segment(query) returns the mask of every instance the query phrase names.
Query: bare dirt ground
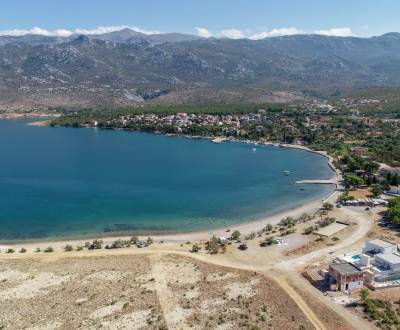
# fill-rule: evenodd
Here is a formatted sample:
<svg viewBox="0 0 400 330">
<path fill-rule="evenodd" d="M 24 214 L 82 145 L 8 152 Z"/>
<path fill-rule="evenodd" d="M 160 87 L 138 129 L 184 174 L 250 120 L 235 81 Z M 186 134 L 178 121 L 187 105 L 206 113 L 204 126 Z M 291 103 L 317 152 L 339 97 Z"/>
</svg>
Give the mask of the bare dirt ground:
<svg viewBox="0 0 400 330">
<path fill-rule="evenodd" d="M 285 291 L 272 280 L 260 273 L 229 268 L 202 262 L 188 257 L 168 254 L 164 255 L 130 255 L 70 258 L 30 258 L 1 261 L 0 266 L 0 299 L 1 303 L 0 324 L 1 329 L 190 329 L 248 329 L 257 325 L 260 329 L 273 328 L 298 329 L 302 326 L 309 330 L 313 328 L 311 323 Z"/>
</svg>

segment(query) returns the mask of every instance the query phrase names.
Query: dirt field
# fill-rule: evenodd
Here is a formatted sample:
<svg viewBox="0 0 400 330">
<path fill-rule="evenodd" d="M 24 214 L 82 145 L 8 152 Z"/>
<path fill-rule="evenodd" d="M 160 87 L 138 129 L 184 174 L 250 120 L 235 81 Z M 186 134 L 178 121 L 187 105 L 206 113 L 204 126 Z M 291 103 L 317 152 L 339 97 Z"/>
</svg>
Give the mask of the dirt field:
<svg viewBox="0 0 400 330">
<path fill-rule="evenodd" d="M 45 258 L 5 260 L 0 261 L 0 329 L 7 329 L 187 329 L 250 329 L 256 325 L 261 329 L 297 329 L 301 326 L 312 330 L 312 325 L 288 295 L 275 282 L 261 274 L 213 265 L 185 257 L 173 255 L 122 255 L 114 256 L 67 258 L 60 259 Z"/>
</svg>

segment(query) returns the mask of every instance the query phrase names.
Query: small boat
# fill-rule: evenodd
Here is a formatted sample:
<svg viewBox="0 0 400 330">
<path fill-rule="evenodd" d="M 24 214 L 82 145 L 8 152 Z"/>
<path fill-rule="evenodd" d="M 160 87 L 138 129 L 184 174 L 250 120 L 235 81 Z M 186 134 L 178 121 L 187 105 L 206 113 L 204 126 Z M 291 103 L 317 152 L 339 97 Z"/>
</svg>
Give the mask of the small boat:
<svg viewBox="0 0 400 330">
<path fill-rule="evenodd" d="M 254 153 L 257 149 L 256 148 L 252 148 L 252 149 Z"/>
<path fill-rule="evenodd" d="M 288 170 L 284 170 L 283 173 L 285 175 L 290 175 L 291 172 Z"/>
</svg>

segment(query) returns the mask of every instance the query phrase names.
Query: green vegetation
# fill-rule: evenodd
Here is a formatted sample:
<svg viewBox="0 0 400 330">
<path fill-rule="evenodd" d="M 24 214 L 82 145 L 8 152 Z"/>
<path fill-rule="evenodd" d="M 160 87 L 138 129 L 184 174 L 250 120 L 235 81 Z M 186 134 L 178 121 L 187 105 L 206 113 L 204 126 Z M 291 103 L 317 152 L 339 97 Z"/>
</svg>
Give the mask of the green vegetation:
<svg viewBox="0 0 400 330">
<path fill-rule="evenodd" d="M 323 205 L 323 209 L 326 211 L 332 210 L 334 206 L 332 206 L 334 205 L 328 202 L 325 202 Z"/>
<path fill-rule="evenodd" d="M 48 247 L 43 251 L 46 253 L 50 253 L 54 252 L 54 248 L 50 246 Z"/>
<path fill-rule="evenodd" d="M 200 251 L 201 249 L 201 248 L 198 244 L 194 244 L 191 249 L 191 252 L 196 253 Z"/>
<path fill-rule="evenodd" d="M 375 321 L 377 326 L 383 329 L 399 329 L 400 321 L 400 307 L 392 303 L 393 302 L 378 299 L 374 299 L 370 298 L 368 289 L 361 289 L 360 295 L 363 307 L 364 307 L 364 312 L 371 320 Z"/>
<path fill-rule="evenodd" d="M 219 243 L 217 238 L 214 234 L 208 243 L 208 250 L 210 254 L 217 254 L 219 250 Z"/>
<path fill-rule="evenodd" d="M 64 247 L 64 249 L 66 252 L 70 252 L 74 250 L 73 249 L 72 245 L 68 244 Z"/>
<path fill-rule="evenodd" d="M 331 217 L 326 217 L 328 218 L 323 219 L 320 224 L 321 227 L 325 227 L 336 222 L 336 219 Z"/>
<path fill-rule="evenodd" d="M 398 198 L 392 199 L 389 203 L 389 208 L 387 214 L 388 220 L 393 223 L 400 225 L 400 197 Z"/>
<path fill-rule="evenodd" d="M 232 240 L 239 241 L 240 239 L 241 233 L 237 230 L 236 230 L 232 233 L 231 238 Z"/>
<path fill-rule="evenodd" d="M 316 229 L 316 227 L 314 226 L 308 226 L 310 227 L 306 227 L 304 230 L 304 234 L 306 235 L 309 235 L 313 233 Z"/>
</svg>

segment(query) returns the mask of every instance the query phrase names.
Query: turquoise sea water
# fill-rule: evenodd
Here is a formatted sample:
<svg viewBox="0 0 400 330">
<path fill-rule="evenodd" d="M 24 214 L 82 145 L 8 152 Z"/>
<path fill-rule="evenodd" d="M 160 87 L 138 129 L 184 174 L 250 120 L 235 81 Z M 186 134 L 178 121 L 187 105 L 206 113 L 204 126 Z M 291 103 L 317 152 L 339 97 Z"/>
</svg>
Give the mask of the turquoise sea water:
<svg viewBox="0 0 400 330">
<path fill-rule="evenodd" d="M 325 185 L 303 185 L 304 190 L 291 182 L 303 179 L 329 179 L 333 174 L 324 157 L 304 151 L 283 148 L 258 146 L 254 152 L 253 146 L 239 143 L 214 144 L 209 141 L 164 136 L 147 133 L 89 129 L 54 128 L 29 126 L 22 120 L 0 120 L 0 240 L 42 239 L 99 234 L 113 234 L 121 229 L 131 232 L 170 232 L 217 228 L 252 220 L 298 206 L 311 200 L 325 198 L 333 188 Z M 291 176 L 283 176 L 282 170 L 291 170 Z"/>
</svg>

